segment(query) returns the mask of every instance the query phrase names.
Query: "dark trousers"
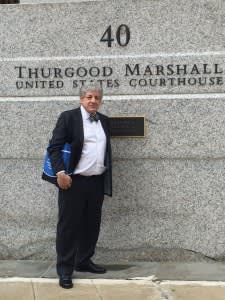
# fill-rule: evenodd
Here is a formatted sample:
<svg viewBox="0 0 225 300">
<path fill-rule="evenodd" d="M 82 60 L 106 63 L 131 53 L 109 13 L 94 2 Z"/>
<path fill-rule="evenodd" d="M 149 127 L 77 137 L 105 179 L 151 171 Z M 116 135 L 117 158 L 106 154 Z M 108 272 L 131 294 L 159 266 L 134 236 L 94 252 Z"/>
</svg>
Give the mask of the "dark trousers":
<svg viewBox="0 0 225 300">
<path fill-rule="evenodd" d="M 58 206 L 59 210 L 58 219 L 56 239 L 57 265 L 57 271 L 58 275 L 72 275 L 75 266 L 81 265 L 87 263 L 94 253 L 99 234 L 100 228 L 102 204 L 104 197 L 104 175 L 89 176 L 73 175 L 72 178 L 72 186 L 67 190 L 59 190 L 58 201 Z"/>
</svg>

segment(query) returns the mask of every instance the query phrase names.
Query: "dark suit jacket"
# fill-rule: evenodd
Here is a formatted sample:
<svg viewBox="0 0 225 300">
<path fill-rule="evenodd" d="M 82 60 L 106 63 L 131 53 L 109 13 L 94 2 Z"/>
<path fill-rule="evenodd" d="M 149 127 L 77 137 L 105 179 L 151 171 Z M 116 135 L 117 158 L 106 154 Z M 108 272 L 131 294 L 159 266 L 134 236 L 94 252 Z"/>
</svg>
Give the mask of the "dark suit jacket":
<svg viewBox="0 0 225 300">
<path fill-rule="evenodd" d="M 52 166 L 55 173 L 65 169 L 64 163 L 62 159 L 62 155 L 61 150 L 66 142 L 67 143 L 71 144 L 71 148 L 70 169 L 73 172 L 77 165 L 81 157 L 84 139 L 83 122 L 80 108 L 76 108 L 76 109 L 65 111 L 61 114 L 53 131 L 53 135 L 50 141 L 48 149 L 49 154 Z M 99 114 L 101 123 L 103 128 L 106 135 L 106 145 L 105 162 L 106 170 L 104 174 L 104 193 L 107 195 L 112 196 L 112 173 L 111 150 L 110 139 L 109 126 L 109 122 L 108 117 L 100 113 Z"/>
</svg>

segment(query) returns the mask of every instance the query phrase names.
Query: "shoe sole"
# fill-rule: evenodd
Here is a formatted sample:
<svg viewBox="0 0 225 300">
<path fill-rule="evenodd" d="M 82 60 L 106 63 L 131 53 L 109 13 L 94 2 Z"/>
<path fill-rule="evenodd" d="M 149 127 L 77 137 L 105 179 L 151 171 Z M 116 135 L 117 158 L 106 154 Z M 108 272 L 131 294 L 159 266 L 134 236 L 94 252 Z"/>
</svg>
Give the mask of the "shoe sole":
<svg viewBox="0 0 225 300">
<path fill-rule="evenodd" d="M 65 289 L 68 289 L 73 288 L 73 284 L 71 285 L 65 286 L 61 284 L 59 284 L 59 286 Z"/>
</svg>

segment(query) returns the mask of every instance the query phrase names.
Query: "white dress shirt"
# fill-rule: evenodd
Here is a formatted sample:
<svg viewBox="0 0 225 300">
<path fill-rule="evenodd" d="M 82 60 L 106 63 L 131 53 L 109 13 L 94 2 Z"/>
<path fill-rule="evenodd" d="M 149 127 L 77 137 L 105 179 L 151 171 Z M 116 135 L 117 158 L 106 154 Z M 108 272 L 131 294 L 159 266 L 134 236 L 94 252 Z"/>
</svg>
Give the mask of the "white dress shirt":
<svg viewBox="0 0 225 300">
<path fill-rule="evenodd" d="M 83 122 L 84 138 L 84 142 L 81 157 L 79 162 L 75 169 L 74 174 L 79 174 L 84 176 L 101 175 L 105 170 L 104 162 L 106 146 L 106 137 L 100 121 L 96 122 L 95 121 L 91 122 L 89 118 L 90 115 L 81 104 L 81 111 Z"/>
</svg>

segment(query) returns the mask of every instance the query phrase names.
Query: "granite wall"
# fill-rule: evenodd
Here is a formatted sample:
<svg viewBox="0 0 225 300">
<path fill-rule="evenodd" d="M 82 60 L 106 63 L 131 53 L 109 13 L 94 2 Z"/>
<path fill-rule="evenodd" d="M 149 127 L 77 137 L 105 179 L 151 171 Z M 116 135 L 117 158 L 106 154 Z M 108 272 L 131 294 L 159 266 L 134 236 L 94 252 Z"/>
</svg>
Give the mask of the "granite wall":
<svg viewBox="0 0 225 300">
<path fill-rule="evenodd" d="M 0 259 L 53 259 L 55 255 L 55 226 L 57 218 L 57 189 L 41 180 L 43 156 L 58 115 L 64 110 L 72 108 L 79 104 L 78 91 L 82 81 L 96 80 L 102 83 L 105 93 L 104 101 L 101 110 L 110 116 L 146 115 L 146 138 L 112 138 L 114 168 L 113 173 L 114 196 L 105 199 L 102 225 L 97 254 L 99 259 L 113 258 L 124 260 L 195 260 L 211 258 L 224 260 L 225 254 L 225 216 L 224 189 L 225 173 L 224 169 L 225 155 L 225 96 L 224 92 L 225 76 L 224 50 L 225 38 L 225 3 L 221 0 L 173 0 L 103 1 L 92 2 L 48 4 L 0 5 L 0 146 Z M 111 24 L 113 40 L 111 46 L 100 39 Z M 131 35 L 127 44 L 128 37 L 127 29 Z"/>
<path fill-rule="evenodd" d="M 50 3 L 63 3 L 80 2 L 97 1 L 108 1 L 106 0 L 20 0 L 20 4 L 42 4 L 47 3 L 45 4 Z"/>
</svg>

